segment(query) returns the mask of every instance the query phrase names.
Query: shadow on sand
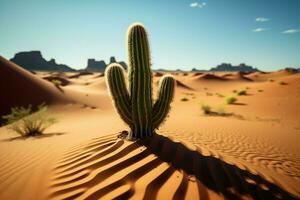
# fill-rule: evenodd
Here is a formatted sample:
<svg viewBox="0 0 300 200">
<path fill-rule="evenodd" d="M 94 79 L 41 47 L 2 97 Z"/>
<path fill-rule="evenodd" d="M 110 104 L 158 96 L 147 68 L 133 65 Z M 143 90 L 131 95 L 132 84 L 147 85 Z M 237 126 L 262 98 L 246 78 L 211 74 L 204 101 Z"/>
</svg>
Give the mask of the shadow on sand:
<svg viewBox="0 0 300 200">
<path fill-rule="evenodd" d="M 197 183 L 199 188 L 202 184 L 208 188 L 223 196 L 227 199 L 240 199 L 246 196 L 255 199 L 297 199 L 276 185 L 266 180 L 262 177 L 241 169 L 233 165 L 228 164 L 221 160 L 211 156 L 203 156 L 197 151 L 191 150 L 179 142 L 175 142 L 166 137 L 159 135 L 155 135 L 153 138 L 139 142 L 141 145 L 145 145 L 149 151 L 158 156 L 162 161 L 167 162 L 176 169 L 183 170 L 186 174 L 195 176 L 201 183 Z M 155 196 L 156 191 L 146 191 L 148 197 Z M 188 188 L 183 188 L 176 192 L 185 193 Z"/>
<path fill-rule="evenodd" d="M 222 197 L 232 200 L 237 199 L 296 199 L 291 194 L 260 176 L 239 168 L 214 157 L 201 155 L 195 146 L 188 147 L 179 142 L 176 142 L 167 137 L 155 134 L 153 137 L 147 139 L 134 142 L 123 140 L 128 135 L 124 130 L 120 135 L 116 134 L 100 137 L 74 147 L 64 154 L 60 161 L 54 166 L 53 173 L 53 178 L 50 184 L 50 198 L 61 199 L 96 199 L 109 198 L 105 195 L 110 195 L 114 194 L 113 199 L 127 199 L 135 197 L 138 187 L 140 190 L 144 187 L 143 198 L 139 197 L 141 199 L 154 199 L 158 198 L 159 191 L 170 181 L 175 181 L 174 186 L 174 192 L 166 199 L 186 199 L 189 185 L 194 183 L 198 190 L 199 199 L 210 199 L 211 193 L 208 191 L 213 191 Z M 149 173 L 155 174 L 146 185 L 137 185 Z M 159 168 L 165 162 L 170 164 L 163 169 Z"/>
</svg>

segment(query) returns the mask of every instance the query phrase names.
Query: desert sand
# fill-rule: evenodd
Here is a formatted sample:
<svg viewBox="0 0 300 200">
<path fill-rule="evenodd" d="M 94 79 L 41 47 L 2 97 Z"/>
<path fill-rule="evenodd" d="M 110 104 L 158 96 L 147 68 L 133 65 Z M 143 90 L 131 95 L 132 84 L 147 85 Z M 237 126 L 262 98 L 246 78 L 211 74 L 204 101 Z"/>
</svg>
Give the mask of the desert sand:
<svg viewBox="0 0 300 200">
<path fill-rule="evenodd" d="M 266 73 L 262 72 L 244 73 L 230 72 L 206 73 L 174 73 L 177 83 L 176 94 L 169 116 L 153 138 L 144 141 L 132 142 L 123 139 L 125 132 L 128 128 L 122 121 L 114 109 L 106 87 L 105 78 L 102 73 L 74 73 L 30 72 L 0 57 L 0 115 L 6 114 L 11 106 L 26 106 L 30 104 L 37 105 L 45 101 L 49 106 L 49 114 L 59 121 L 49 128 L 44 135 L 32 138 L 23 138 L 8 130 L 6 126 L 0 127 L 0 199 L 131 199 L 284 199 L 300 199 L 300 105 L 300 73 L 294 73 L 287 70 Z M 236 95 L 233 91 L 247 90 L 247 95 L 236 96 L 237 102 L 229 105 L 225 104 L 226 97 Z M 201 109 L 202 104 L 208 104 L 216 111 L 227 115 L 205 115 Z M 154 72 L 153 77 L 154 96 L 162 73 Z M 61 81 L 62 85 L 58 87 L 51 82 L 52 79 Z"/>
</svg>

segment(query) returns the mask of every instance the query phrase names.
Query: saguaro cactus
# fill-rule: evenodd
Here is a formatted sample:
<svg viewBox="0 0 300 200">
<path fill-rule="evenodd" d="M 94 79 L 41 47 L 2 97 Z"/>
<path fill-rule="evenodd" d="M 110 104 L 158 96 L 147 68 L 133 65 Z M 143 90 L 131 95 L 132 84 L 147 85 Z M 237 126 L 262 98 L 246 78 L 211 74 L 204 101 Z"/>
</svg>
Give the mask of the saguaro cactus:
<svg viewBox="0 0 300 200">
<path fill-rule="evenodd" d="M 152 136 L 153 133 L 165 119 L 170 109 L 170 104 L 173 99 L 176 81 L 171 75 L 166 75 L 161 78 L 156 102 L 153 105 L 152 94 L 152 73 L 150 67 L 150 53 L 147 35 L 145 28 L 140 24 L 134 24 L 128 28 L 128 53 L 129 61 L 128 78 L 129 86 L 128 90 L 127 87 L 124 76 L 124 70 L 120 64 L 113 63 L 108 66 L 105 72 L 106 79 L 109 90 L 115 106 L 120 116 L 126 124 L 128 124 L 131 130 L 129 134 L 129 139 L 140 139 L 148 136 Z"/>
</svg>

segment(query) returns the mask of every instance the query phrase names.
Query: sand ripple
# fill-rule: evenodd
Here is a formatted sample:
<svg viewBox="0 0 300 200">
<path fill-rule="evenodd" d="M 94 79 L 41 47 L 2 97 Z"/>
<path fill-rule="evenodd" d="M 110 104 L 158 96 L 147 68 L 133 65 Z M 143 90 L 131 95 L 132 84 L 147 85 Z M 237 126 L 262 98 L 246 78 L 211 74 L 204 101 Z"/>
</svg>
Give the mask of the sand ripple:
<svg viewBox="0 0 300 200">
<path fill-rule="evenodd" d="M 225 199 L 240 199 L 245 197 L 252 199 L 262 198 L 267 199 L 291 199 L 295 198 L 279 187 L 260 176 L 223 161 L 211 155 L 217 154 L 209 149 L 201 148 L 183 141 L 175 141 L 167 137 L 159 135 L 145 141 L 132 142 L 120 139 L 115 135 L 103 137 L 92 140 L 77 146 L 67 151 L 53 169 L 53 176 L 50 186 L 50 197 L 54 199 L 124 199 L 132 198 L 137 199 Z"/>
</svg>

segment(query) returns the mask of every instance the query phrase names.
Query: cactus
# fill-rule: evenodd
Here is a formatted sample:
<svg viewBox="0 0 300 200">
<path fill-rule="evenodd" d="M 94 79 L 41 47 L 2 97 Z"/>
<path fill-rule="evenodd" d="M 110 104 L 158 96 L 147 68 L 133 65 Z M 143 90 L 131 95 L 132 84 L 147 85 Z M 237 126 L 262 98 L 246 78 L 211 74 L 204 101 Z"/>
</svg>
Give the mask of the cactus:
<svg viewBox="0 0 300 200">
<path fill-rule="evenodd" d="M 129 59 L 128 80 L 129 84 L 127 90 L 127 87 L 122 66 L 117 63 L 113 63 L 108 66 L 105 71 L 106 81 L 115 107 L 122 120 L 129 126 L 131 130 L 127 138 L 132 140 L 137 139 L 141 139 L 153 135 L 154 131 L 159 127 L 166 117 L 170 109 L 170 104 L 173 100 L 176 81 L 171 75 L 167 75 L 163 76 L 160 82 L 156 102 L 153 104 L 152 95 L 152 72 L 150 68 L 150 53 L 146 30 L 142 24 L 134 24 L 128 28 L 128 55 Z"/>
</svg>

